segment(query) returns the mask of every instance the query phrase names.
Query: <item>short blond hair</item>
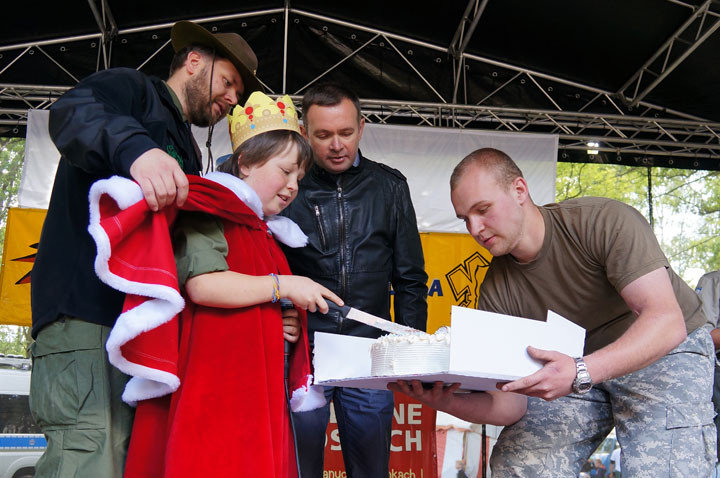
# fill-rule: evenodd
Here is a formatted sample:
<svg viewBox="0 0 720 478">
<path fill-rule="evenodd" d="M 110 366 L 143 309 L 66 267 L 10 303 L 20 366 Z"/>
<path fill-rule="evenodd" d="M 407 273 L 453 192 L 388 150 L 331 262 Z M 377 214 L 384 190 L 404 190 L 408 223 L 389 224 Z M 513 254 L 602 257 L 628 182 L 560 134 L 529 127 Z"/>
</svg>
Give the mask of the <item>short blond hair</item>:
<svg viewBox="0 0 720 478">
<path fill-rule="evenodd" d="M 515 179 L 524 175 L 517 165 L 507 154 L 500 150 L 492 148 L 482 148 L 472 152 L 460 161 L 453 171 L 450 178 L 450 187 L 453 191 L 460 180 L 466 172 L 469 167 L 474 166 L 484 168 L 493 172 L 499 184 L 505 188 L 509 188 Z"/>
</svg>

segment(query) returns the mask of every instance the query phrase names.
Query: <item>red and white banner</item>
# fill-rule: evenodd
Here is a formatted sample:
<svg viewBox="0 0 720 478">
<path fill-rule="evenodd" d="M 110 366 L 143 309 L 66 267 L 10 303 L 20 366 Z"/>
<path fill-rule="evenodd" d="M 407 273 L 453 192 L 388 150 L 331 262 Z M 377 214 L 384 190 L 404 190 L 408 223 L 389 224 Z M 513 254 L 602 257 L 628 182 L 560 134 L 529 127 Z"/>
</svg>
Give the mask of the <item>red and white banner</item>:
<svg viewBox="0 0 720 478">
<path fill-rule="evenodd" d="M 435 423 L 436 413 L 433 409 L 426 407 L 404 395 L 395 393 L 394 397 L 395 405 L 391 436 L 390 463 L 389 478 L 438 478 L 438 473 L 435 440 Z M 343 462 L 340 439 L 334 412 L 331 406 L 331 418 L 326 433 L 325 458 L 323 478 L 347 478 Z"/>
</svg>

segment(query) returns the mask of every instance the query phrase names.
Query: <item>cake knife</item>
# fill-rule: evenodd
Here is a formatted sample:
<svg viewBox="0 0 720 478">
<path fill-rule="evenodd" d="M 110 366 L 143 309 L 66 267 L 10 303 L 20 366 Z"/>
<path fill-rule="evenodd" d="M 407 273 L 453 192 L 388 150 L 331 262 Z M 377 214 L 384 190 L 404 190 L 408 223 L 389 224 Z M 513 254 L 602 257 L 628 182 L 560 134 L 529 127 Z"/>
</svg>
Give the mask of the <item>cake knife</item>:
<svg viewBox="0 0 720 478">
<path fill-rule="evenodd" d="M 366 324 L 372 327 L 380 329 L 391 333 L 402 334 L 426 334 L 425 332 L 381 318 L 346 305 L 340 306 L 329 300 L 326 300 L 330 309 L 339 312 L 342 317 Z"/>
</svg>

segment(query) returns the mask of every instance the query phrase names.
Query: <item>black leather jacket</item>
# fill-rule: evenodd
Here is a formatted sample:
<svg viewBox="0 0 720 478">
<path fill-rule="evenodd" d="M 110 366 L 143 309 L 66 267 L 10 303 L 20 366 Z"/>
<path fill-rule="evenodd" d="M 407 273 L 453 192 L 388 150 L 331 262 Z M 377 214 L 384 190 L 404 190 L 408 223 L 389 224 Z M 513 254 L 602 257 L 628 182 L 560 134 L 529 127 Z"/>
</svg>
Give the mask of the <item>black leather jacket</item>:
<svg viewBox="0 0 720 478">
<path fill-rule="evenodd" d="M 424 270 L 424 259 L 414 211 L 405 177 L 399 171 L 360 156 L 360 164 L 338 175 L 332 175 L 314 164 L 300 183 L 298 196 L 283 213 L 295 221 L 309 237 L 309 245 L 298 249 L 284 248 L 294 274 L 307 276 L 329 288 L 341 297 L 347 305 L 386 319 L 390 319 L 390 287 L 394 290 L 395 321 L 425 331 L 427 318 L 427 275 Z M 343 318 L 332 311 L 328 314 L 308 313 L 309 330 L 374 338 L 383 334 L 380 330 Z"/>
</svg>

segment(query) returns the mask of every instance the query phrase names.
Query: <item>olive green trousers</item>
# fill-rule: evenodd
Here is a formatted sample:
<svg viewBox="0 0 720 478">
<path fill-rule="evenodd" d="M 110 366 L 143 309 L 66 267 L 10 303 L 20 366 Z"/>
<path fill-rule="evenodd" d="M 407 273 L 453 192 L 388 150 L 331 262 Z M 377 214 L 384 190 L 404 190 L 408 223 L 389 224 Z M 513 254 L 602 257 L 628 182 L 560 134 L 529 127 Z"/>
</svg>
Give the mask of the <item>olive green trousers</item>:
<svg viewBox="0 0 720 478">
<path fill-rule="evenodd" d="M 110 331 L 109 327 L 90 323 L 76 318 L 65 317 L 41 329 L 31 349 L 33 360 L 30 399 L 30 407 L 34 418 L 47 438 L 47 449 L 36 465 L 36 478 L 114 478 L 122 477 L 135 410 L 120 400 L 128 377 L 109 364 L 105 345 Z"/>
</svg>

